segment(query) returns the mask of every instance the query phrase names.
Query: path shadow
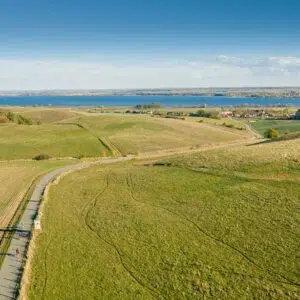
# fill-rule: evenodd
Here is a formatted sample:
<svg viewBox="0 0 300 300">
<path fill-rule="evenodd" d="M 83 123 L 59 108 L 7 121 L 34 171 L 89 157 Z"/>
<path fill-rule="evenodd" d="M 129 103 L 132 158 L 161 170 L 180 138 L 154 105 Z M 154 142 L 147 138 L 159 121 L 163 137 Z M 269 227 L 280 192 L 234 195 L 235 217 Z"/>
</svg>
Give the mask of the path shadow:
<svg viewBox="0 0 300 300">
<path fill-rule="evenodd" d="M 41 201 L 39 200 L 30 200 L 27 202 L 31 202 L 38 203 Z"/>
<path fill-rule="evenodd" d="M 17 229 L 17 227 L 13 226 L 15 227 L 12 227 L 0 228 L 0 232 L 6 233 L 9 232 L 15 232 Z"/>
<path fill-rule="evenodd" d="M 0 256 L 11 256 L 9 257 L 15 256 L 13 254 L 9 253 L 0 253 Z"/>
<path fill-rule="evenodd" d="M 24 230 L 20 229 L 16 226 L 14 227 L 12 227 L 0 228 L 0 234 L 1 232 L 6 233 L 19 233 L 20 235 L 24 234 L 28 234 L 32 231 L 28 230 Z"/>
</svg>

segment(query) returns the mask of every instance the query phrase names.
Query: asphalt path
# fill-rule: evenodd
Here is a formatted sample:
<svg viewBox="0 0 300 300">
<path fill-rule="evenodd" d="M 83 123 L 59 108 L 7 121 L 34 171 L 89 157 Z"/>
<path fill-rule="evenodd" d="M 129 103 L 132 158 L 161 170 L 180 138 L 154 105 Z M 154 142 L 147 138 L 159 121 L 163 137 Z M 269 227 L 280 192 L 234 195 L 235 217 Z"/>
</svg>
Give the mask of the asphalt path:
<svg viewBox="0 0 300 300">
<path fill-rule="evenodd" d="M 42 177 L 36 186 L 20 220 L 18 226 L 19 230 L 15 231 L 7 253 L 0 253 L 0 255 L 6 255 L 0 271 L 0 300 L 16 299 L 22 274 L 22 271 L 26 257 L 27 247 L 29 244 L 35 218 L 38 213 L 41 200 L 45 190 L 46 186 L 59 176 L 63 174 L 92 166 L 98 164 L 110 164 L 133 159 L 135 158 L 140 159 L 151 158 L 168 155 L 165 153 L 152 153 L 141 157 L 132 156 L 104 159 L 93 162 L 86 162 L 74 165 L 71 165 L 58 169 L 47 174 Z M 214 149 L 239 146 L 240 145 L 255 142 L 252 140 L 236 142 L 231 144 L 226 144 L 211 146 L 207 148 L 184 151 L 181 153 L 208 151 Z M 168 153 L 172 155 L 176 153 Z"/>
<path fill-rule="evenodd" d="M 24 212 L 19 222 L 18 227 L 14 234 L 8 250 L 6 254 L 0 254 L 5 256 L 0 272 L 0 299 L 16 299 L 19 283 L 21 279 L 24 260 L 26 257 L 26 252 L 28 244 L 30 240 L 31 233 L 33 228 L 34 220 L 38 212 L 41 200 L 46 186 L 56 178 L 64 173 L 89 167 L 96 164 L 109 164 L 132 159 L 132 157 L 119 157 L 121 158 L 108 159 L 104 159 L 94 162 L 87 162 L 79 164 L 67 166 L 51 172 L 43 176 L 38 183 L 35 188 Z"/>
</svg>

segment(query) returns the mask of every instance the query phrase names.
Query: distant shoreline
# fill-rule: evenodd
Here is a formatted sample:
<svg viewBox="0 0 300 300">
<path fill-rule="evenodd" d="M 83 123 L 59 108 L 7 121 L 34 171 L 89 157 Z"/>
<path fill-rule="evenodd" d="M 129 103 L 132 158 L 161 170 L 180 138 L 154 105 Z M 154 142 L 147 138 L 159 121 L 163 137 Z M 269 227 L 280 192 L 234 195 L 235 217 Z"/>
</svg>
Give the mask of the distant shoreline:
<svg viewBox="0 0 300 300">
<path fill-rule="evenodd" d="M 195 97 L 212 98 L 216 97 L 223 98 L 221 97 L 232 98 L 254 99 L 257 98 L 274 98 L 283 100 L 286 99 L 300 99 L 300 95 L 298 96 L 248 96 L 226 95 L 214 95 L 192 94 L 163 94 L 131 95 L 121 95 L 123 94 L 117 95 L 84 95 L 86 94 L 79 95 L 75 94 L 75 95 L 70 94 L 70 95 L 59 94 L 51 95 L 36 95 L 38 94 L 30 95 L 10 95 L 0 94 L 0 97 L 6 97 L 10 98 L 17 97 L 92 97 L 145 97 Z"/>
<path fill-rule="evenodd" d="M 79 96 L 91 97 L 95 96 L 99 97 L 106 96 L 152 96 L 165 97 L 169 96 L 206 97 L 228 97 L 251 98 L 258 98 L 262 97 L 267 98 L 300 98 L 300 87 L 232 87 L 228 88 L 218 87 L 212 88 L 165 88 L 143 89 L 68 89 L 36 90 L 0 90 L 0 96 L 10 97 L 11 96 L 60 96 L 58 97 L 68 96 L 72 97 Z"/>
<path fill-rule="evenodd" d="M 40 96 L 36 95 L 32 96 L 0 96 L 0 106 L 8 106 L 57 107 L 132 107 L 139 104 L 146 104 L 157 103 L 164 107 L 174 107 L 179 108 L 188 107 L 192 107 L 196 108 L 201 107 L 266 107 L 300 107 L 300 97 L 287 98 L 277 97 L 261 97 L 211 96 L 166 95 L 162 96 L 156 95 L 155 96 L 137 95 L 132 96 L 128 95 L 121 96 L 117 95 L 111 96 L 78 96 L 80 95 L 72 96 L 68 95 L 58 96 Z"/>
</svg>

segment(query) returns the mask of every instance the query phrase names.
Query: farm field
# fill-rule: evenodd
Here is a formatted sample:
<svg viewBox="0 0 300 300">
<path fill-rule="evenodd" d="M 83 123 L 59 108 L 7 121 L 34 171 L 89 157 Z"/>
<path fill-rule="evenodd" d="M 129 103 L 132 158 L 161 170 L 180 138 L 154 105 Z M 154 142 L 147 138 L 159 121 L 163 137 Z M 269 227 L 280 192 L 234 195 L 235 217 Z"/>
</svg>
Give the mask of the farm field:
<svg viewBox="0 0 300 300">
<path fill-rule="evenodd" d="M 42 153 L 55 157 L 96 157 L 134 154 L 178 148 L 198 147 L 208 145 L 232 142 L 251 138 L 248 132 L 234 129 L 213 126 L 189 120 L 186 121 L 151 117 L 146 115 L 141 116 L 112 114 L 95 115 L 87 113 L 83 115 L 64 109 L 52 109 L 30 108 L 20 108 L 14 113 L 20 113 L 33 121 L 34 125 L 23 125 L 10 123 L 0 124 L 0 160 L 32 158 Z M 40 121 L 40 125 L 35 124 Z"/>
<path fill-rule="evenodd" d="M 5 229 L 8 225 L 13 226 L 10 223 L 19 205 L 23 199 L 31 185 L 38 176 L 53 169 L 55 169 L 61 166 L 72 163 L 72 161 L 65 161 L 54 161 L 40 162 L 28 161 L 0 162 L 0 228 Z M 4 231 L 1 231 L 0 240 L 2 236 Z"/>
<path fill-rule="evenodd" d="M 294 299 L 300 298 L 299 281 L 299 262 L 297 258 L 300 239 L 298 207 L 300 200 L 300 140 L 225 149 L 166 158 L 159 161 L 143 161 L 139 160 L 107 166 L 96 166 L 70 174 L 62 179 L 57 185 L 52 186 L 44 207 L 42 222 L 43 231 L 37 238 L 29 287 L 27 292 L 29 299 L 91 299 L 95 298 L 110 299 Z"/>
<path fill-rule="evenodd" d="M 146 116 L 118 115 L 109 114 L 98 116 L 81 116 L 71 121 L 79 124 L 98 137 L 104 138 L 108 145 L 112 144 L 122 155 L 133 154 L 163 150 L 175 148 L 190 147 L 199 147 L 206 145 L 225 143 L 251 138 L 248 132 L 234 129 L 220 128 L 206 124 L 195 122 L 161 118 Z"/>
<path fill-rule="evenodd" d="M 70 109 L 59 108 L 55 109 L 50 108 L 48 109 L 43 108 L 41 109 L 28 109 L 21 113 L 25 116 L 31 118 L 36 124 L 36 122 L 47 123 L 52 123 L 61 121 L 66 119 L 70 119 L 75 117 L 78 115 Z"/>
<path fill-rule="evenodd" d="M 282 134 L 283 134 L 300 131 L 300 120 L 255 120 L 257 121 L 251 123 L 251 126 L 256 130 L 263 135 L 269 128 L 273 128 L 277 130 Z"/>
<path fill-rule="evenodd" d="M 31 125 L 24 125 L 10 124 L 8 125 L 0 126 L 0 142 L 1 146 L 0 151 L 0 159 L 21 159 L 25 158 L 29 159 L 34 157 L 41 153 L 45 153 L 53 157 L 66 157 L 89 156 L 101 156 L 106 154 L 107 149 L 101 144 L 97 138 L 91 135 L 81 128 L 75 125 L 61 125 L 53 124 Z"/>
<path fill-rule="evenodd" d="M 13 106 L 9 106 L 7 107 L 0 107 L 0 111 L 7 112 L 12 112 L 18 114 L 20 114 L 32 120 L 35 125 L 38 122 L 43 124 L 46 123 L 52 123 L 72 118 L 77 116 L 77 113 L 70 108 L 58 108 L 36 107 L 23 107 Z"/>
<path fill-rule="evenodd" d="M 243 123 L 231 118 L 222 118 L 218 119 L 199 117 L 187 117 L 187 120 L 194 121 L 202 122 L 207 123 L 213 125 L 219 125 L 217 126 L 224 125 L 231 125 L 236 128 L 240 128 L 241 130 L 245 129 L 245 125 Z"/>
</svg>

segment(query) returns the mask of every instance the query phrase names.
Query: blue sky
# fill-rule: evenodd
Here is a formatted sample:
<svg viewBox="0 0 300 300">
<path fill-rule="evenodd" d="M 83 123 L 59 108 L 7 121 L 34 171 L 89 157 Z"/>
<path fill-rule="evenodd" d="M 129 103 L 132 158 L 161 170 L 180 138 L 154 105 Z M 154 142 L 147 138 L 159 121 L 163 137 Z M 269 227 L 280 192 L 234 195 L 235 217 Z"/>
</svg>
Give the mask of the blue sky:
<svg viewBox="0 0 300 300">
<path fill-rule="evenodd" d="M 165 0 L 140 1 L 66 0 L 62 1 L 54 0 L 2 0 L 0 6 L 0 89 L 88 88 L 131 88 L 203 86 L 299 85 L 300 73 L 300 2 L 291 0 L 284 1 L 270 0 L 251 1 L 219 0 L 204 1 L 198 0 L 173 1 Z"/>
</svg>

